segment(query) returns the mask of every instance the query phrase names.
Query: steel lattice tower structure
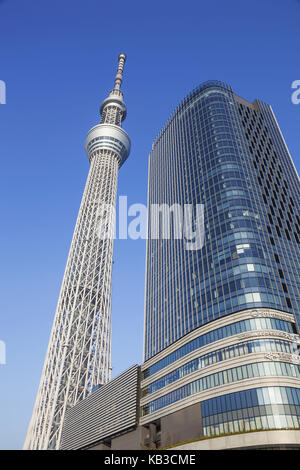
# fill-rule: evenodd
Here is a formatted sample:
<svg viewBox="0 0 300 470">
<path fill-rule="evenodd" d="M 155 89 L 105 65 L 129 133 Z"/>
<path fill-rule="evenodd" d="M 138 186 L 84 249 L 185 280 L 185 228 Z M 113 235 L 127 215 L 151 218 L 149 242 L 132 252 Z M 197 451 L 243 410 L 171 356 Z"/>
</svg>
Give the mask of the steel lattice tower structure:
<svg viewBox="0 0 300 470">
<path fill-rule="evenodd" d="M 90 169 L 79 212 L 69 253 L 41 379 L 31 420 L 24 445 L 24 449 L 58 449 L 65 410 L 84 398 L 89 394 L 95 385 L 107 383 L 110 379 L 111 363 L 111 294 L 113 254 L 113 240 L 115 225 L 114 211 L 116 204 L 118 170 L 130 153 L 130 140 L 126 132 L 120 126 L 126 115 L 126 106 L 120 89 L 124 64 L 126 59 L 125 54 L 120 54 L 114 88 L 103 102 L 100 109 L 101 119 L 100 124 L 92 128 L 87 135 L 85 147 L 90 163 Z"/>
</svg>

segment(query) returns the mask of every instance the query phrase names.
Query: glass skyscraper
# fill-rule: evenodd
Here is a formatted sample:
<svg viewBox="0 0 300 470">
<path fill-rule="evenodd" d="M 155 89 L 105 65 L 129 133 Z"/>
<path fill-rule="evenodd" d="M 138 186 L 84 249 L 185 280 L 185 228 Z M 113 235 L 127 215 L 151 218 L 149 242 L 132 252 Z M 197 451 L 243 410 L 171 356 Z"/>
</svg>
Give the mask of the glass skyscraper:
<svg viewBox="0 0 300 470">
<path fill-rule="evenodd" d="M 173 423 L 185 412 L 186 425 L 192 416 L 194 433 L 190 437 L 204 438 L 229 434 L 233 435 L 256 430 L 288 430 L 292 435 L 284 443 L 300 443 L 300 368 L 300 357 L 298 353 L 300 319 L 299 178 L 271 107 L 258 99 L 251 103 L 236 95 L 230 86 L 218 81 L 209 81 L 196 88 L 179 105 L 155 141 L 149 159 L 148 204 L 149 215 L 147 251 L 144 355 L 142 370 L 140 421 L 142 425 L 155 424 L 164 444 L 180 443 L 180 429 Z M 197 204 L 203 207 L 203 246 L 197 249 L 187 249 L 188 236 L 174 236 L 174 206 L 195 208 Z M 153 237 L 153 221 L 150 208 L 160 205 L 161 224 L 166 223 L 165 218 L 169 207 L 169 238 Z M 270 438 L 269 442 L 276 447 L 277 441 Z"/>
</svg>

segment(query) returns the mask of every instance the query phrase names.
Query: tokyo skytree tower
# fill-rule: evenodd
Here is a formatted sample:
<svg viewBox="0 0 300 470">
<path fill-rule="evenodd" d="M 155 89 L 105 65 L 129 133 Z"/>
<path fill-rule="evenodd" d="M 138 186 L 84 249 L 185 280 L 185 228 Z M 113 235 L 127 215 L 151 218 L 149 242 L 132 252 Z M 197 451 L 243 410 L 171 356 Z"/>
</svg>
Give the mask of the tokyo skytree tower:
<svg viewBox="0 0 300 470">
<path fill-rule="evenodd" d="M 88 132 L 85 147 L 90 163 L 90 169 L 79 212 L 68 257 L 43 370 L 33 412 L 23 449 L 58 449 L 59 447 L 65 410 L 89 395 L 95 385 L 107 383 L 110 379 L 111 363 L 111 295 L 113 252 L 113 240 L 115 229 L 115 219 L 114 215 L 116 203 L 118 171 L 130 153 L 130 140 L 126 132 L 120 126 L 126 115 L 126 106 L 120 89 L 124 64 L 126 59 L 125 54 L 120 54 L 114 88 L 103 102 L 100 109 L 101 121 Z"/>
</svg>

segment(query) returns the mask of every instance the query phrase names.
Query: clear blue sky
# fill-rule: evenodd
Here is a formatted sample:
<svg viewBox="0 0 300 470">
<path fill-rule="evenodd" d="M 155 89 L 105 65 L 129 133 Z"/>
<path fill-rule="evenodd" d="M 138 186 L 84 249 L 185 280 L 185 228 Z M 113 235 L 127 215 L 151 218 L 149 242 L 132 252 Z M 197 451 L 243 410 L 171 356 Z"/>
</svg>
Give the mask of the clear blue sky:
<svg viewBox="0 0 300 470">
<path fill-rule="evenodd" d="M 84 150 L 84 139 L 89 129 L 99 121 L 98 107 L 112 87 L 119 51 L 128 55 L 123 86 L 128 113 L 124 126 L 133 141 L 131 155 L 119 174 L 119 194 L 128 196 L 129 203 L 146 203 L 148 157 L 152 142 L 171 113 L 184 96 L 200 83 L 211 78 L 228 82 L 237 94 L 251 101 L 258 98 L 272 105 L 298 170 L 300 166 L 299 124 L 300 120 L 300 106 L 291 103 L 291 83 L 299 78 L 300 0 L 235 0 L 219 1 L 188 0 L 114 1 L 84 0 L 0 0 L 0 78 L 7 84 L 7 105 L 0 105 L 1 199 L 1 254 L 0 339 L 7 343 L 7 364 L 0 367 L 0 449 L 18 449 L 22 446 L 37 390 L 62 277 L 75 222 L 89 166 Z M 113 326 L 112 359 L 114 376 L 134 363 L 142 363 L 143 340 L 145 241 L 120 240 L 115 243 L 113 283 Z"/>
</svg>

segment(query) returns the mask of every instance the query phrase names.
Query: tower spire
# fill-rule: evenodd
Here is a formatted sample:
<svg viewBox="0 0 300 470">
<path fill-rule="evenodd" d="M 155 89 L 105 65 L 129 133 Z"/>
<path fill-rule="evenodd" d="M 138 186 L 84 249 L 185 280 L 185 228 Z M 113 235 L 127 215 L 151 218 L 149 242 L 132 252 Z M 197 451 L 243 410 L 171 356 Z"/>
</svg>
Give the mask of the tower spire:
<svg viewBox="0 0 300 470">
<path fill-rule="evenodd" d="M 100 109 L 101 119 L 100 124 L 113 124 L 121 127 L 121 123 L 126 117 L 126 106 L 123 100 L 123 94 L 120 89 L 123 79 L 123 70 L 126 59 L 126 55 L 124 53 L 120 53 L 118 57 L 118 67 L 117 72 L 115 77 L 115 81 L 114 88 L 110 91 L 109 95 L 102 103 Z"/>
<path fill-rule="evenodd" d="M 126 59 L 126 55 L 124 53 L 120 53 L 118 57 L 118 68 L 115 79 L 115 89 L 118 90 L 119 90 L 122 83 L 123 75 L 123 70 Z"/>
</svg>

